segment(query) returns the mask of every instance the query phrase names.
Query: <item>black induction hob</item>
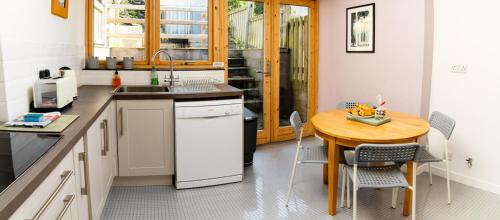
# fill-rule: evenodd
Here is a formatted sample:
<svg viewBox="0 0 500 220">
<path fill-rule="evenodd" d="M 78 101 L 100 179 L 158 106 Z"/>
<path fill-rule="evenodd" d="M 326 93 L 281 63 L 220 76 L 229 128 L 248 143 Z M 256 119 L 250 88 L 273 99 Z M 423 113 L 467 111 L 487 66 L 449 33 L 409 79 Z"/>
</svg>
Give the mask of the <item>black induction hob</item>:
<svg viewBox="0 0 500 220">
<path fill-rule="evenodd" d="M 60 135 L 54 135 L 30 133 L 10 133 L 0 132 L 0 193 L 4 190 L 17 178 L 51 148 L 61 137 Z"/>
</svg>

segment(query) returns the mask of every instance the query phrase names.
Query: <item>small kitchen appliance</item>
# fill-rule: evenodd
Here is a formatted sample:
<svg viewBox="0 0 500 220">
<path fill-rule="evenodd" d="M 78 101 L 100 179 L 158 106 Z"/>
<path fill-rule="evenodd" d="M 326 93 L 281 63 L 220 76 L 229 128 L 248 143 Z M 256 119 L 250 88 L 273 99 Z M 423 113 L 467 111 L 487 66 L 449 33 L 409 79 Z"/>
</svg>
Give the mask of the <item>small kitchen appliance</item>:
<svg viewBox="0 0 500 220">
<path fill-rule="evenodd" d="M 57 77 L 53 77 L 48 79 L 37 79 L 33 88 L 33 107 L 36 109 L 61 109 L 71 104 L 73 100 L 77 98 L 77 85 L 75 72 L 67 67 L 60 68 L 60 73 Z"/>
</svg>

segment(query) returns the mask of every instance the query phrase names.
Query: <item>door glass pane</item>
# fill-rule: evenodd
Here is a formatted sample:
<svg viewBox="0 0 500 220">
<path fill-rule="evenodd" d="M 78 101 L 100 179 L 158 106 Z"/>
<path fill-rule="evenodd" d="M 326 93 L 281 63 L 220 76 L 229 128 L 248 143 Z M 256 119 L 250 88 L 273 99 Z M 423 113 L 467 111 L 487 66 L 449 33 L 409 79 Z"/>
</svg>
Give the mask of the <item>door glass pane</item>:
<svg viewBox="0 0 500 220">
<path fill-rule="evenodd" d="M 169 49 L 169 52 L 174 60 L 196 60 L 200 61 L 204 60 L 208 60 L 208 45 L 209 39 L 208 32 L 209 28 L 208 23 L 208 0 L 160 0 L 160 48 L 165 49 Z"/>
<path fill-rule="evenodd" d="M 107 56 L 115 57 L 119 60 L 122 60 L 122 57 L 134 57 L 135 60 L 146 60 L 145 55 L 145 43 L 146 17 L 145 0 L 94 0 L 93 17 L 93 34 L 94 56 L 98 56 L 103 61 Z"/>
<path fill-rule="evenodd" d="M 309 70 L 309 8 L 302 6 L 286 5 L 282 4 L 280 7 L 280 68 L 279 96 L 279 121 L 280 127 L 290 125 L 289 118 L 293 111 L 298 111 L 301 117 L 304 122 L 308 120 L 307 116 L 308 112 L 308 90 L 309 86 L 308 82 Z"/>
<path fill-rule="evenodd" d="M 263 121 L 263 104 L 264 92 L 263 83 L 264 59 L 264 4 L 260 2 L 256 2 L 235 0 L 228 0 L 229 9 L 228 16 L 229 61 L 228 80 L 229 85 L 243 90 L 245 99 L 245 107 L 258 114 L 258 129 L 261 130 L 264 128 Z"/>
</svg>

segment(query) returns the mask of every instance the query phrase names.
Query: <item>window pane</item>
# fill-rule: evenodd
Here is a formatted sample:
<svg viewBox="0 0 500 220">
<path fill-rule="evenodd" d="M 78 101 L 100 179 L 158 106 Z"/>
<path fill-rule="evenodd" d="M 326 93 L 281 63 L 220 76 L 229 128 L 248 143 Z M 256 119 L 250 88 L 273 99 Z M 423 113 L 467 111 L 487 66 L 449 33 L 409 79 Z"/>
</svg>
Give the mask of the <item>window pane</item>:
<svg viewBox="0 0 500 220">
<path fill-rule="evenodd" d="M 281 4 L 280 9 L 280 86 L 279 123 L 280 127 L 286 126 L 290 126 L 289 117 L 293 111 L 298 111 L 303 121 L 308 121 L 309 91 L 309 85 L 308 81 L 309 75 L 309 11 L 308 7 Z"/>
<path fill-rule="evenodd" d="M 165 49 L 169 49 L 169 51 L 175 60 L 208 60 L 208 4 L 208 0 L 160 0 L 160 48 Z"/>
<path fill-rule="evenodd" d="M 229 58 L 228 63 L 228 84 L 244 91 L 244 106 L 258 115 L 257 126 L 258 130 L 263 130 L 265 125 L 264 122 L 264 78 L 263 74 L 265 66 L 264 47 L 264 30 L 265 26 L 263 8 L 264 10 L 264 3 L 260 2 L 244 1 L 228 0 L 229 9 L 228 14 L 228 54 Z"/>
<path fill-rule="evenodd" d="M 145 49 L 146 12 L 145 7 L 145 0 L 94 0 L 94 56 L 98 56 L 103 61 L 107 56 L 116 57 L 119 61 L 124 57 L 134 57 L 135 60 L 146 60 Z"/>
</svg>

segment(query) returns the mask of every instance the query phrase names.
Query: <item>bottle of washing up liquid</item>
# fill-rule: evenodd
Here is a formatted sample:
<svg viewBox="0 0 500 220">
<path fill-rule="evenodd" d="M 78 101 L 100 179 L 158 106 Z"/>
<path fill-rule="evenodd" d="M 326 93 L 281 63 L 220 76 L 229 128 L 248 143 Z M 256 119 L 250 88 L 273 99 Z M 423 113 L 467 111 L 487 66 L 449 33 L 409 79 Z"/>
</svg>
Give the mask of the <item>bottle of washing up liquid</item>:
<svg viewBox="0 0 500 220">
<path fill-rule="evenodd" d="M 151 71 L 151 85 L 159 85 L 158 73 L 157 72 L 155 68 L 154 67 Z"/>
<path fill-rule="evenodd" d="M 113 79 L 112 80 L 112 87 L 115 88 L 119 87 L 121 84 L 121 76 L 120 78 L 119 74 L 117 70 L 115 70 L 115 74 Z"/>
</svg>

